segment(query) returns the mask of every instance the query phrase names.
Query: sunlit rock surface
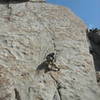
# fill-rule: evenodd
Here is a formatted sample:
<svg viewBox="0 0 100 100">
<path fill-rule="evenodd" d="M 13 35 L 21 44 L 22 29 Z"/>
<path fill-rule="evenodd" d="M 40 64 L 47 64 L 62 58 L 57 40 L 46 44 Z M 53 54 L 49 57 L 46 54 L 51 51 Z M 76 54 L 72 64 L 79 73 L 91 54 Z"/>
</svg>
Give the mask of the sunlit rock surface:
<svg viewBox="0 0 100 100">
<path fill-rule="evenodd" d="M 89 53 L 88 46 L 86 38 L 86 33 L 85 31 L 86 27 L 81 20 L 77 17 L 68 9 L 63 7 L 57 6 L 51 4 L 43 3 L 37 2 L 39 3 L 31 2 L 25 2 L 21 3 L 9 3 L 9 7 L 5 4 L 0 3 L 0 100 L 100 100 L 100 93 L 96 83 L 95 70 L 93 64 L 92 56 Z M 53 52 L 56 54 L 56 60 L 55 64 L 61 71 L 49 71 L 44 74 L 45 68 L 42 63 L 44 62 L 47 54 Z M 38 71 L 36 70 L 41 67 Z"/>
</svg>

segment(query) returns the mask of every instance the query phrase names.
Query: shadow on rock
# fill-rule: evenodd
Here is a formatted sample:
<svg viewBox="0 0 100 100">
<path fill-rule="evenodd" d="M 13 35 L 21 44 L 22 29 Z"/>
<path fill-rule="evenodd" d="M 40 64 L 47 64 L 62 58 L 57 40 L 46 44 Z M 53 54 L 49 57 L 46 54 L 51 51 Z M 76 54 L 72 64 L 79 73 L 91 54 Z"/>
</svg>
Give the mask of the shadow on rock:
<svg viewBox="0 0 100 100">
<path fill-rule="evenodd" d="M 39 71 L 44 70 L 45 73 L 52 70 L 49 68 L 49 64 L 45 61 L 39 65 L 36 70 Z"/>
<path fill-rule="evenodd" d="M 93 57 L 95 69 L 96 71 L 100 71 L 100 30 L 96 28 L 94 29 L 87 30 L 87 36 L 90 43 L 89 48 L 89 50 Z"/>
<path fill-rule="evenodd" d="M 46 1 L 45 0 L 43 1 L 39 0 L 41 1 L 36 1 L 24 0 L 0 0 L 0 4 L 13 4 L 26 2 L 31 1 L 29 2 L 38 3 L 45 3 Z"/>
<path fill-rule="evenodd" d="M 49 65 L 47 61 L 45 61 L 38 66 L 36 70 L 38 71 L 44 70 L 44 73 L 50 72 L 49 71 L 54 71 L 54 72 L 59 71 L 60 69 L 56 67 L 54 63 L 53 65 Z M 52 67 L 49 67 L 49 66 L 52 66 Z M 52 68 L 53 67 L 53 68 Z"/>
<path fill-rule="evenodd" d="M 14 4 L 19 3 L 28 2 L 30 0 L 0 0 L 0 4 L 8 4 L 9 3 L 10 4 Z"/>
</svg>

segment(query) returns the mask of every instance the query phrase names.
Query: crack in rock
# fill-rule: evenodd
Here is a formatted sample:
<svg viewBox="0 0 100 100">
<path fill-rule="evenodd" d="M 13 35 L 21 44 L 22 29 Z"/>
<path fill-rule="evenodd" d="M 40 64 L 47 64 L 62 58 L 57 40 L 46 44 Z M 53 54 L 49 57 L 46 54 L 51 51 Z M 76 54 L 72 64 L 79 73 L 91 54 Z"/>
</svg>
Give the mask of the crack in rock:
<svg viewBox="0 0 100 100">
<path fill-rule="evenodd" d="M 54 48 L 55 53 L 57 54 L 56 46 L 55 41 L 55 35 L 53 30 L 49 27 L 49 28 L 46 26 L 45 25 L 41 20 L 41 18 L 35 13 L 34 12 L 35 15 L 38 19 L 40 23 L 44 28 L 45 26 L 45 28 L 49 33 L 51 37 L 53 46 Z"/>
<path fill-rule="evenodd" d="M 62 98 L 60 90 L 61 88 L 65 88 L 66 87 L 62 87 L 60 83 L 50 74 L 51 78 L 55 81 L 56 84 L 56 88 L 60 98 L 60 100 L 62 100 Z"/>
<path fill-rule="evenodd" d="M 20 94 L 18 90 L 16 88 L 14 89 L 15 93 L 15 99 L 17 100 L 21 100 Z"/>
<path fill-rule="evenodd" d="M 5 18 L 9 21 L 11 21 L 12 9 L 12 7 L 10 7 L 9 2 L 8 2 L 6 6 L 8 10 L 8 16 Z"/>
</svg>

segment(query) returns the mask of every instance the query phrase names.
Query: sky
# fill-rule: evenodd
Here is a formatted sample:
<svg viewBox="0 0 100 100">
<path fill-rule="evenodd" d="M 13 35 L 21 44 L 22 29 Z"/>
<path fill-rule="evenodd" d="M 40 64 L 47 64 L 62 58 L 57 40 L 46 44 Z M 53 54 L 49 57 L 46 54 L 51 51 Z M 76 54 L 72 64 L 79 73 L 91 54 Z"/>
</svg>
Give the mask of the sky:
<svg viewBox="0 0 100 100">
<path fill-rule="evenodd" d="M 53 4 L 62 5 L 69 8 L 78 16 L 86 23 L 89 28 L 100 28 L 100 0 L 48 0 L 46 1 Z"/>
</svg>

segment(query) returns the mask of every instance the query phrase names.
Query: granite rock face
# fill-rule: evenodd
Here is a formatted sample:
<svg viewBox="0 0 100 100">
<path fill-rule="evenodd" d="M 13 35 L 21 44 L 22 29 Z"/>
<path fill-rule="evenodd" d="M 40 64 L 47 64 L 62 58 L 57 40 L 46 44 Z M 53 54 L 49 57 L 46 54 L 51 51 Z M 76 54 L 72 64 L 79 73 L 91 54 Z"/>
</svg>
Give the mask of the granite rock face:
<svg viewBox="0 0 100 100">
<path fill-rule="evenodd" d="M 86 33 L 85 31 L 86 27 L 80 19 L 73 14 L 70 10 L 66 8 L 45 3 L 22 2 L 24 3 L 20 3 L 10 4 L 8 8 L 5 4 L 0 4 L 0 100 L 99 100 L 100 98 L 100 92 L 99 92 L 96 80 L 92 57 L 89 53 L 88 46 L 86 38 Z M 55 64 L 61 71 L 56 71 L 52 70 L 45 73 L 46 64 L 44 64 L 46 56 L 53 51 L 56 55 L 56 60 Z"/>
</svg>

